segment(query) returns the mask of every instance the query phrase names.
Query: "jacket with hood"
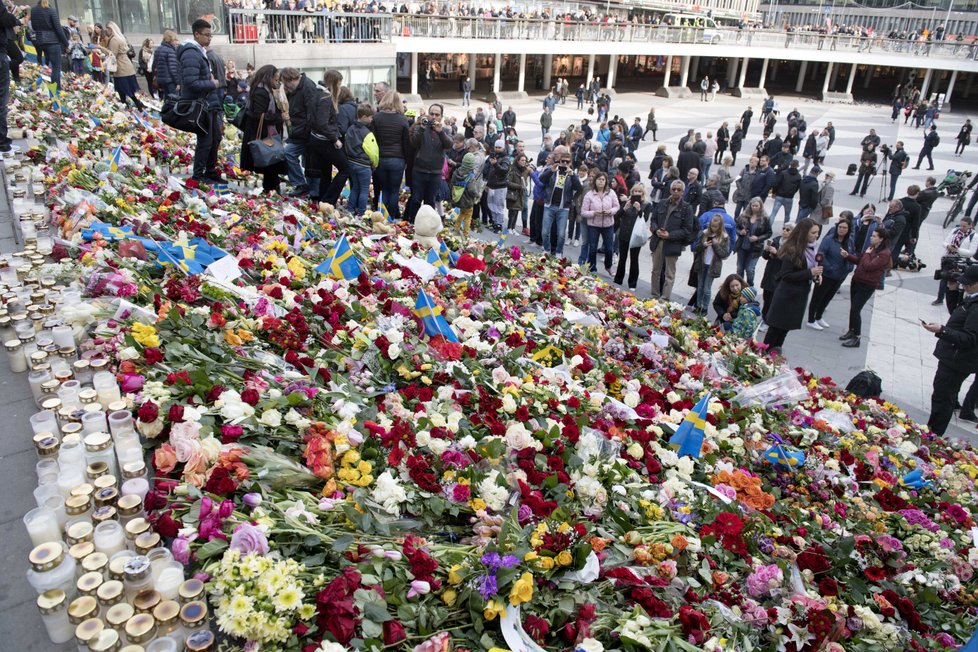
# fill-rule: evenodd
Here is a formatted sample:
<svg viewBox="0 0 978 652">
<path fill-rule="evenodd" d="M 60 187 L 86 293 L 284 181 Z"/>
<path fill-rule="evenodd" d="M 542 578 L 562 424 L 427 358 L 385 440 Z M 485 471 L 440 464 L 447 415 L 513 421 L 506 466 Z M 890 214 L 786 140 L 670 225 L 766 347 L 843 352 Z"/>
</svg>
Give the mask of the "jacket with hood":
<svg viewBox="0 0 978 652">
<path fill-rule="evenodd" d="M 180 84 L 180 71 L 177 59 L 177 51 L 174 45 L 168 42 L 164 42 L 157 49 L 154 54 L 153 65 L 153 73 L 158 83 L 163 84 Z"/>
<path fill-rule="evenodd" d="M 818 205 L 819 191 L 819 184 L 817 178 L 812 175 L 806 175 L 801 180 L 798 194 L 799 198 L 799 204 L 800 208 L 813 209 Z"/>
<path fill-rule="evenodd" d="M 315 109 L 317 97 L 321 94 L 321 89 L 302 72 L 298 85 L 295 90 L 287 94 L 289 104 L 290 124 L 287 143 L 303 143 L 309 140 L 311 127 L 310 116 Z"/>
<path fill-rule="evenodd" d="M 801 184 L 801 176 L 797 169 L 792 168 L 788 168 L 781 171 L 778 175 L 774 187 L 775 196 L 786 198 L 792 198 L 797 194 Z"/>
<path fill-rule="evenodd" d="M 219 109 L 221 105 L 220 93 L 213 80 L 211 67 L 203 48 L 197 43 L 192 40 L 181 45 L 177 52 L 177 58 L 180 69 L 180 99 L 205 99 L 210 109 Z"/>
<path fill-rule="evenodd" d="M 325 141 L 329 143 L 333 143 L 340 139 L 337 110 L 333 103 L 331 94 L 328 89 L 317 85 L 319 92 L 308 115 L 310 137 Z"/>
<path fill-rule="evenodd" d="M 417 151 L 414 161 L 414 171 L 432 174 L 442 174 L 445 160 L 445 153 L 452 145 L 451 139 L 444 129 L 438 133 L 432 126 L 424 126 L 419 122 L 413 125 L 409 132 L 409 140 Z"/>
</svg>

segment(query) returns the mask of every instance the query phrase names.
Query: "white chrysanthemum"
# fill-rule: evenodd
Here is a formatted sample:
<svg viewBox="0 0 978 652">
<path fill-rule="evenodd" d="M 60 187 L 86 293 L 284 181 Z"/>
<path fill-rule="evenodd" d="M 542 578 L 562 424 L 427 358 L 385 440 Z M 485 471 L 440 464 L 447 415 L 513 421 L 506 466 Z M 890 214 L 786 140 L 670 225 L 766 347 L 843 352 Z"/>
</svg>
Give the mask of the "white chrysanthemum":
<svg viewBox="0 0 978 652">
<path fill-rule="evenodd" d="M 407 501 L 407 495 L 404 489 L 392 475 L 389 469 L 376 478 L 372 494 L 372 497 L 375 502 L 381 505 L 386 512 L 394 516 L 399 516 L 401 512 L 400 505 Z"/>
<path fill-rule="evenodd" d="M 294 584 L 290 584 L 276 593 L 273 602 L 276 612 L 284 612 L 293 611 L 301 607 L 304 596 L 303 592 Z"/>
<path fill-rule="evenodd" d="M 489 508 L 495 512 L 499 512 L 503 510 L 509 497 L 509 491 L 505 488 L 498 485 L 497 480 L 499 475 L 499 471 L 493 470 L 479 485 L 479 495 L 486 503 Z"/>
</svg>

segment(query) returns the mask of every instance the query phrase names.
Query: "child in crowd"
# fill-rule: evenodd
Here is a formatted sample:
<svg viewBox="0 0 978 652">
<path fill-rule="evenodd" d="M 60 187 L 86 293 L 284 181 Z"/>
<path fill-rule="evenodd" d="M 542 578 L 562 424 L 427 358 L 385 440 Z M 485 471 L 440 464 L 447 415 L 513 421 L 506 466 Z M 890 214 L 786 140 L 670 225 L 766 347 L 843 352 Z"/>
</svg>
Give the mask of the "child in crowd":
<svg viewBox="0 0 978 652">
<path fill-rule="evenodd" d="M 72 72 L 76 75 L 81 75 L 85 73 L 88 54 L 85 46 L 82 42 L 79 34 L 72 34 L 68 50 L 69 58 L 71 62 Z"/>
<path fill-rule="evenodd" d="M 370 129 L 374 114 L 374 110 L 370 104 L 362 103 L 357 108 L 357 121 L 350 126 L 345 135 L 344 140 L 347 158 L 349 165 L 349 174 L 351 187 L 349 211 L 357 216 L 361 215 L 366 211 L 372 172 L 379 162 L 379 151 L 376 139 Z"/>
<path fill-rule="evenodd" d="M 740 290 L 740 306 L 729 330 L 736 336 L 746 341 L 752 339 L 761 321 L 761 309 L 757 299 L 757 289 L 751 286 Z"/>
</svg>

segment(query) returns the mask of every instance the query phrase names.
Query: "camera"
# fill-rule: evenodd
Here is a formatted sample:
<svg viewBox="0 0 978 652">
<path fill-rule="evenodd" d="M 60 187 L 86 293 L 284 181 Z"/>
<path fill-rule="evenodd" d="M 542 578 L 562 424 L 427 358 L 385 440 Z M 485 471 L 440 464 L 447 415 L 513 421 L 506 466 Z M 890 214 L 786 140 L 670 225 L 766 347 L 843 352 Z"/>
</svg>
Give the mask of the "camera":
<svg viewBox="0 0 978 652">
<path fill-rule="evenodd" d="M 423 127 L 427 127 L 431 125 L 432 123 L 431 119 L 426 116 L 425 116 L 421 118 L 420 123 Z"/>
<path fill-rule="evenodd" d="M 885 158 L 889 157 L 892 151 L 890 147 L 886 144 L 881 144 L 878 150 L 883 156 Z"/>
<path fill-rule="evenodd" d="M 941 264 L 939 269 L 935 271 L 934 276 L 935 280 L 957 280 L 965 270 L 974 265 L 978 265 L 978 261 L 973 258 L 954 255 L 946 255 L 941 257 Z"/>
</svg>

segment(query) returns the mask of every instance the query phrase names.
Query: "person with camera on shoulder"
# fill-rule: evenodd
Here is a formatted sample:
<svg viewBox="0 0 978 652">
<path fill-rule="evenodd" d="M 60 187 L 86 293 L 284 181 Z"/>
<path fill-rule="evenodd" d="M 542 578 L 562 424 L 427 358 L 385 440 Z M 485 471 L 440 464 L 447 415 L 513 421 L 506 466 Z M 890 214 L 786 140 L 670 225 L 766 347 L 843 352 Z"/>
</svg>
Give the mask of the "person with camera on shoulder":
<svg viewBox="0 0 978 652">
<path fill-rule="evenodd" d="M 947 237 L 944 243 L 945 255 L 942 259 L 942 269 L 937 271 L 935 275 L 940 282 L 937 298 L 930 305 L 937 306 L 944 304 L 948 283 L 942 272 L 944 267 L 943 260 L 948 257 L 960 257 L 964 259 L 972 258 L 978 251 L 978 242 L 975 242 L 975 232 L 973 226 L 973 220 L 969 217 L 961 217 L 959 224 Z"/>
<path fill-rule="evenodd" d="M 953 413 L 961 386 L 968 376 L 978 372 L 978 264 L 969 264 L 959 275 L 948 279 L 947 305 L 952 314 L 946 324 L 921 322 L 924 328 L 935 335 L 938 340 L 934 353 L 938 361 L 931 400 L 931 413 L 927 424 L 935 434 L 944 435 Z M 961 409 L 962 417 L 966 420 L 974 420 L 974 404 L 966 399 Z M 976 392 L 968 391 L 969 398 Z"/>
</svg>

